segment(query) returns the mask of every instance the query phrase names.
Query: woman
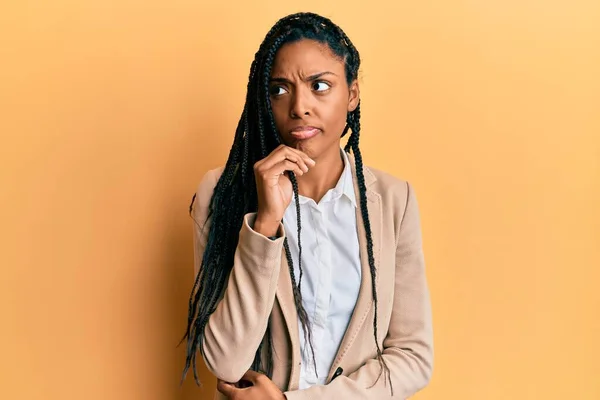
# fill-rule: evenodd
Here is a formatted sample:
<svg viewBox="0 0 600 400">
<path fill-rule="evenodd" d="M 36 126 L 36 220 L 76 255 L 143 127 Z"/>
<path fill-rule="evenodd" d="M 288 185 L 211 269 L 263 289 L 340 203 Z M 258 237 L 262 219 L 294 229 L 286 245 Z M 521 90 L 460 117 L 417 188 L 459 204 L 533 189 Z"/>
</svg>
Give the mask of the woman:
<svg viewBox="0 0 600 400">
<path fill-rule="evenodd" d="M 267 34 L 251 66 L 246 101 L 226 166 L 206 173 L 189 208 L 194 219 L 196 281 L 191 295 L 187 332 L 187 357 L 184 376 L 192 364 L 195 370 L 196 355 L 199 350 L 209 370 L 219 379 L 217 398 L 242 399 L 372 399 L 409 397 L 429 383 L 432 367 L 432 326 L 428 287 L 425 275 L 418 207 L 411 184 L 363 165 L 359 145 L 360 126 L 359 53 L 344 32 L 330 20 L 311 13 L 299 13 L 280 19 Z M 342 151 L 340 139 L 350 132 L 350 137 Z"/>
</svg>

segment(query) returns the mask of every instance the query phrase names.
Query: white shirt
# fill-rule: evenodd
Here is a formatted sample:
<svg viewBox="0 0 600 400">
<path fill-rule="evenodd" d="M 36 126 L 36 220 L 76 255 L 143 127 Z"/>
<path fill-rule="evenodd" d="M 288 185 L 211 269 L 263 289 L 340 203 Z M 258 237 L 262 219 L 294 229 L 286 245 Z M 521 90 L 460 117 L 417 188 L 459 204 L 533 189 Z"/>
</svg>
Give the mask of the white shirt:
<svg viewBox="0 0 600 400">
<path fill-rule="evenodd" d="M 301 288 L 304 306 L 312 328 L 312 338 L 317 370 L 315 374 L 310 346 L 305 340 L 302 324 L 298 321 L 302 361 L 301 365 L 299 389 L 304 389 L 316 384 L 326 384 L 326 379 L 353 312 L 359 292 L 361 279 L 361 269 L 356 221 L 356 197 L 354 191 L 353 178 L 347 154 L 342 151 L 345 167 L 336 187 L 329 190 L 318 204 L 312 199 L 300 196 L 302 261 L 303 276 Z M 294 265 L 296 284 L 299 278 L 297 221 L 295 197 L 284 213 L 283 220 Z"/>
</svg>

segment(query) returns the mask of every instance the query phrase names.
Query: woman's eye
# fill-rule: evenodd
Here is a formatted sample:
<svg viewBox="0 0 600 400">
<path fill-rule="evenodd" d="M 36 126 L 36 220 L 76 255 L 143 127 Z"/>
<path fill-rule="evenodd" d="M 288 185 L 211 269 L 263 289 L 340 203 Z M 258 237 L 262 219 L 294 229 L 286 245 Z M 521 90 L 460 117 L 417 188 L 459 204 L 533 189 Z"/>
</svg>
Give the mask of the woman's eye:
<svg viewBox="0 0 600 400">
<path fill-rule="evenodd" d="M 313 89 L 316 91 L 324 91 L 328 90 L 331 86 L 327 83 L 323 81 L 318 81 L 313 83 Z"/>
<path fill-rule="evenodd" d="M 270 91 L 271 95 L 278 96 L 287 93 L 287 91 L 284 87 L 278 86 L 273 86 Z"/>
</svg>

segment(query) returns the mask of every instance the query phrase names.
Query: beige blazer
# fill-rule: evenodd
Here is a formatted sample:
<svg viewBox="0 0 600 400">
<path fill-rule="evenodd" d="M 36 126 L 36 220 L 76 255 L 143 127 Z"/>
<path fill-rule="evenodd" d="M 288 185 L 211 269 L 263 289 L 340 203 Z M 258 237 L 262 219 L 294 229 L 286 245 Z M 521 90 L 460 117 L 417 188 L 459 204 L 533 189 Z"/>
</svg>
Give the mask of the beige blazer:
<svg viewBox="0 0 600 400">
<path fill-rule="evenodd" d="M 204 343 L 206 366 L 216 377 L 228 382 L 237 382 L 249 368 L 270 321 L 272 331 L 274 363 L 272 380 L 290 400 L 327 399 L 392 399 L 384 374 L 375 384 L 380 370 L 373 333 L 373 319 L 372 280 L 367 256 L 366 237 L 360 208 L 356 209 L 362 269 L 362 280 L 356 306 L 327 378 L 328 384 L 298 390 L 301 360 L 298 322 L 288 267 L 283 247 L 285 229 L 280 225 L 280 238 L 273 241 L 252 230 L 255 214 L 247 214 L 244 218 L 233 266 L 225 293 L 206 325 Z M 405 399 L 423 388 L 429 381 L 433 366 L 433 354 L 431 308 L 423 255 L 419 212 L 414 190 L 410 184 L 378 170 L 364 167 L 368 211 L 371 225 L 378 297 L 378 341 L 390 370 L 395 399 Z M 193 214 L 196 221 L 194 233 L 196 275 L 204 249 L 210 221 L 206 221 L 211 194 L 224 168 L 207 172 L 198 188 Z M 350 155 L 356 195 L 359 200 L 354 157 Z M 331 381 L 333 374 L 342 367 L 343 373 Z M 214 399 L 227 399 L 216 391 Z"/>
</svg>

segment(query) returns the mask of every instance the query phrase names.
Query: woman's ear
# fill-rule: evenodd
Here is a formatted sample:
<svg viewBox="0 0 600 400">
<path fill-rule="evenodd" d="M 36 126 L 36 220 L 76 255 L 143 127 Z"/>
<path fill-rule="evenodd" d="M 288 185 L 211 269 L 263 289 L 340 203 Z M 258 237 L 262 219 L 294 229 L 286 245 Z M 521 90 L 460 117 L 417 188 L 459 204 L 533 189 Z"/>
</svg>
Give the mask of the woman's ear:
<svg viewBox="0 0 600 400">
<path fill-rule="evenodd" d="M 349 88 L 349 93 L 348 112 L 350 112 L 354 111 L 357 107 L 359 103 L 360 97 L 360 92 L 359 85 L 357 80 L 354 80 L 351 84 Z"/>
</svg>

